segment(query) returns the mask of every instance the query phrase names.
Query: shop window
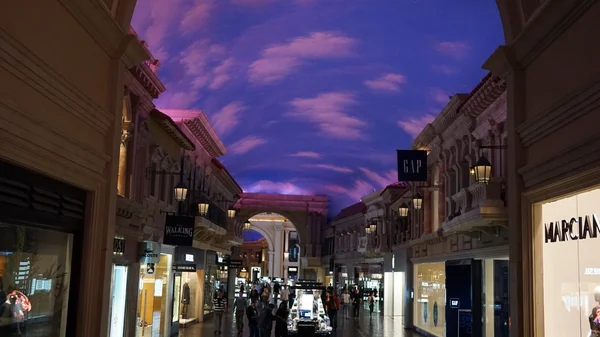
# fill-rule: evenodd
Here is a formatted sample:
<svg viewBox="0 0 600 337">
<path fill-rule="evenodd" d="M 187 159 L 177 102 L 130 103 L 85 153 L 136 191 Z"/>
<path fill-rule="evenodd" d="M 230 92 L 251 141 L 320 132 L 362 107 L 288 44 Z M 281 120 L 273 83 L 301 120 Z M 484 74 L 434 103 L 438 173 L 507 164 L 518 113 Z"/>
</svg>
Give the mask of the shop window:
<svg viewBox="0 0 600 337">
<path fill-rule="evenodd" d="M 599 210 L 600 188 L 544 204 L 538 207 L 540 216 L 536 223 L 535 237 L 538 255 L 534 258 L 538 266 L 534 270 L 538 271 L 536 277 L 538 290 L 536 303 L 540 303 L 537 309 L 543 312 L 543 323 L 544 331 L 539 334 L 548 337 L 581 336 L 600 336 L 600 266 L 598 262 L 598 253 L 600 229 L 600 220 L 597 215 Z"/>
<path fill-rule="evenodd" d="M 19 323 L 7 326 L 0 323 L 0 336 L 16 336 L 24 333 L 41 336 L 66 336 L 66 318 L 68 307 L 71 271 L 71 249 L 72 235 L 53 231 L 17 226 L 7 223 L 0 223 L 0 290 L 0 298 L 11 300 L 19 304 L 17 313 L 21 318 Z M 4 317 L 2 311 L 11 310 L 15 307 L 3 301 L 0 307 L 0 317 Z"/>
<path fill-rule="evenodd" d="M 482 317 L 483 327 L 483 337 L 509 337 L 509 286 L 508 259 L 487 259 L 482 261 L 483 265 L 482 289 L 483 293 L 482 299 L 483 303 Z"/>
<path fill-rule="evenodd" d="M 445 262 L 440 263 L 422 264 L 416 264 L 414 269 L 414 325 L 422 330 L 439 337 L 445 336 L 445 325 L 446 291 Z"/>
</svg>

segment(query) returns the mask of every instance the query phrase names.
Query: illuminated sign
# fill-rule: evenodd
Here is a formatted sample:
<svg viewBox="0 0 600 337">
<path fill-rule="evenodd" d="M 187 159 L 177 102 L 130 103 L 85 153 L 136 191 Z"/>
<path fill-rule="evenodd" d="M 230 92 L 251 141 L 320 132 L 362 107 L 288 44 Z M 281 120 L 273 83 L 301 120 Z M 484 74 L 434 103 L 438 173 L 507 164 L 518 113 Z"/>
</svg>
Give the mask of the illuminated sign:
<svg viewBox="0 0 600 337">
<path fill-rule="evenodd" d="M 460 306 L 460 300 L 457 298 L 451 298 L 450 301 L 450 308 L 459 308 Z"/>
<path fill-rule="evenodd" d="M 184 258 L 186 262 L 194 262 L 194 255 L 190 254 L 185 254 Z"/>
</svg>

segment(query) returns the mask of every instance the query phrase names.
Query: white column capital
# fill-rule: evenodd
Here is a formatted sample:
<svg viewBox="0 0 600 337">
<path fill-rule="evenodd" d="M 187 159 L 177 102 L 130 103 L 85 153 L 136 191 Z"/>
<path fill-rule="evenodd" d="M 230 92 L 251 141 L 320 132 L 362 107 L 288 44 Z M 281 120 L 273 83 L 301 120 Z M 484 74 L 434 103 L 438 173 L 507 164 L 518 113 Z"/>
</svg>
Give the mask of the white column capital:
<svg viewBox="0 0 600 337">
<path fill-rule="evenodd" d="M 283 229 L 283 224 L 276 224 L 275 223 L 274 228 L 276 232 L 281 232 Z"/>
</svg>

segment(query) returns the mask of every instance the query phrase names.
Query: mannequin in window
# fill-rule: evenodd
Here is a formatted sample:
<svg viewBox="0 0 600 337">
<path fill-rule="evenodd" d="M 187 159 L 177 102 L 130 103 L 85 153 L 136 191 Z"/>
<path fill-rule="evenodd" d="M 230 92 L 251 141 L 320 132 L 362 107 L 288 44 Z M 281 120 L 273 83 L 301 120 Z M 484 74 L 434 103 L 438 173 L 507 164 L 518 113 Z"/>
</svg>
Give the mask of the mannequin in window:
<svg viewBox="0 0 600 337">
<path fill-rule="evenodd" d="M 589 317 L 590 328 L 590 332 L 589 337 L 600 337 L 600 286 L 597 286 L 594 291 L 594 298 L 596 305 L 592 309 L 592 311 Z"/>
<path fill-rule="evenodd" d="M 191 300 L 190 295 L 190 288 L 187 282 L 183 285 L 182 295 L 182 299 L 181 301 L 183 306 L 182 313 L 182 318 L 187 318 L 187 308 L 190 303 Z"/>
</svg>

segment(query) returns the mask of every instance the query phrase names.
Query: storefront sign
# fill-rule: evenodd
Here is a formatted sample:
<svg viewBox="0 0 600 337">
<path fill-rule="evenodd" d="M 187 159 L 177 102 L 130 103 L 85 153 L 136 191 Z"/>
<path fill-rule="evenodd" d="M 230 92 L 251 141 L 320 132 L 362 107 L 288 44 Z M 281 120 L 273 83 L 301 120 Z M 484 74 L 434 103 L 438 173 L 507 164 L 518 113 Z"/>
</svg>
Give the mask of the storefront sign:
<svg viewBox="0 0 600 337">
<path fill-rule="evenodd" d="M 159 263 L 160 257 L 161 248 L 159 243 L 151 241 L 144 241 L 139 244 L 139 251 L 138 255 L 140 263 L 144 263 L 153 264 Z"/>
<path fill-rule="evenodd" d="M 146 274 L 149 275 L 153 275 L 155 272 L 155 264 L 153 263 L 148 263 L 146 266 Z"/>
<path fill-rule="evenodd" d="M 380 273 L 374 273 L 372 274 L 371 275 L 371 279 L 382 279 L 383 277 L 384 276 Z"/>
<path fill-rule="evenodd" d="M 177 272 L 195 272 L 196 270 L 196 265 L 194 264 L 174 264 L 173 266 L 173 270 Z"/>
<path fill-rule="evenodd" d="M 242 260 L 240 259 L 230 259 L 228 264 L 229 268 L 238 268 L 242 266 Z"/>
<path fill-rule="evenodd" d="M 451 298 L 449 304 L 450 302 L 450 308 L 459 308 L 460 306 L 460 300 L 457 298 Z"/>
<path fill-rule="evenodd" d="M 116 255 L 123 255 L 125 251 L 125 240 L 126 239 L 122 238 L 115 237 L 113 240 L 113 254 Z"/>
<path fill-rule="evenodd" d="M 293 273 L 297 272 L 297 268 L 295 267 L 288 267 L 288 272 L 292 272 Z"/>
<path fill-rule="evenodd" d="M 598 234 L 600 231 L 600 222 L 596 214 L 592 214 L 582 217 L 574 217 L 569 220 L 564 219 L 560 221 L 545 223 L 545 243 L 551 243 L 569 241 L 582 240 L 590 238 L 597 238 Z"/>
<path fill-rule="evenodd" d="M 193 246 L 193 242 L 195 222 L 195 217 L 184 216 L 168 215 L 166 217 L 163 244 L 175 246 L 185 246 L 189 247 Z"/>
<path fill-rule="evenodd" d="M 585 268 L 584 273 L 584 275 L 600 275 L 600 268 Z"/>
<path fill-rule="evenodd" d="M 398 181 L 402 182 L 415 181 L 427 181 L 427 151 L 417 150 L 397 150 L 398 172 Z"/>
<path fill-rule="evenodd" d="M 184 257 L 185 261 L 188 262 L 194 262 L 194 255 L 192 254 L 185 254 Z"/>
</svg>

